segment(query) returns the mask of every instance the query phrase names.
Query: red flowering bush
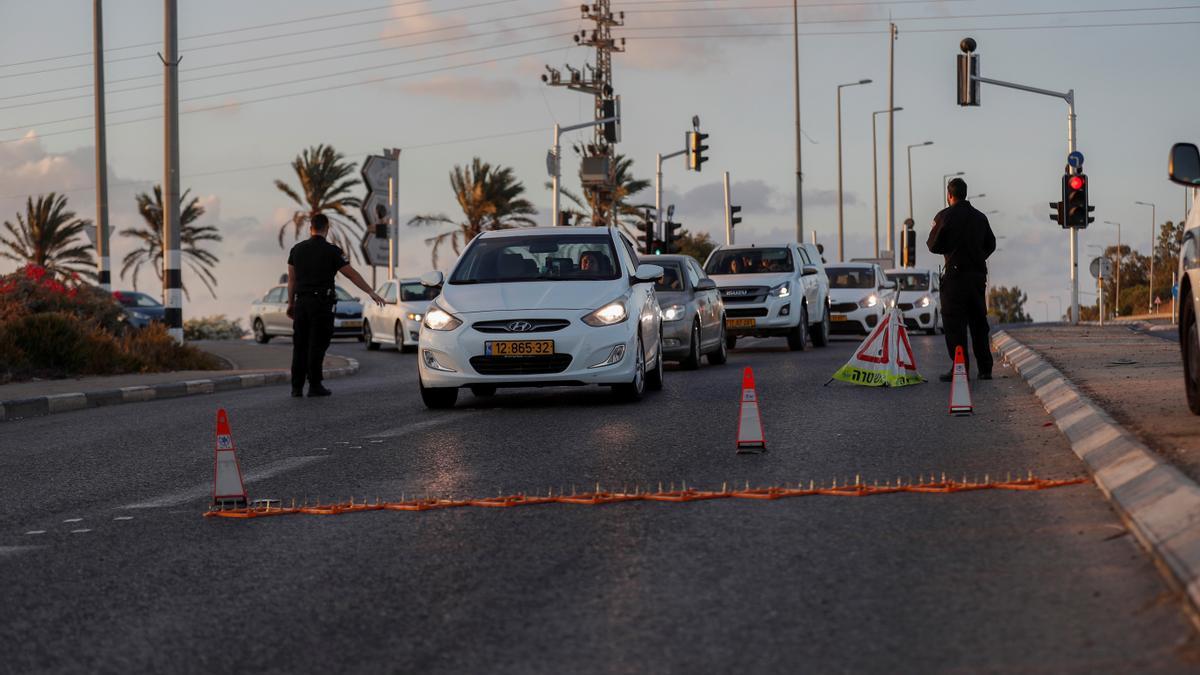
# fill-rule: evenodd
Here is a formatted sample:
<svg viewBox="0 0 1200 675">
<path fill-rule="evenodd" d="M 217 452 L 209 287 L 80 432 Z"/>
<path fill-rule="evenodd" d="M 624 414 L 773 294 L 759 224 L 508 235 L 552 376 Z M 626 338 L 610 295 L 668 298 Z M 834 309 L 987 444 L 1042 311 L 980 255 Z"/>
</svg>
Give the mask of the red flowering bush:
<svg viewBox="0 0 1200 675">
<path fill-rule="evenodd" d="M 50 275 L 42 267 L 30 264 L 21 270 L 0 277 L 0 321 L 7 321 L 18 317 L 46 312 L 57 312 L 71 315 L 90 323 L 107 332 L 116 335 L 122 331 L 123 308 L 109 294 L 97 287 L 81 283 L 77 275 L 73 275 L 66 284 Z"/>
</svg>

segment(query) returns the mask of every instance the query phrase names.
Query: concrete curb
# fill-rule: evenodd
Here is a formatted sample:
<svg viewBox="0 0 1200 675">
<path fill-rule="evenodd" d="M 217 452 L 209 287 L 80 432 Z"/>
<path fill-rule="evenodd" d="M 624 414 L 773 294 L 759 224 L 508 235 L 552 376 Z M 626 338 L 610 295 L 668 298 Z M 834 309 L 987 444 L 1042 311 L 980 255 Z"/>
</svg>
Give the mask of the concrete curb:
<svg viewBox="0 0 1200 675">
<path fill-rule="evenodd" d="M 144 386 L 132 386 L 106 390 L 59 394 L 23 399 L 0 401 L 0 421 L 13 420 L 59 413 L 88 408 L 204 394 L 280 384 L 290 384 L 290 373 L 286 371 L 270 371 L 206 379 L 181 381 Z M 349 357 L 342 357 L 349 363 L 345 366 L 323 370 L 324 378 L 336 378 L 355 374 L 359 369 L 359 361 Z"/>
<path fill-rule="evenodd" d="M 1091 472 L 1096 483 L 1132 532 L 1156 562 L 1167 578 L 1191 603 L 1193 611 L 1200 611 L 1200 486 L 1165 461 L 1116 422 L 1043 358 L 1003 330 L 993 334 L 993 345 L 1028 383 Z"/>
</svg>

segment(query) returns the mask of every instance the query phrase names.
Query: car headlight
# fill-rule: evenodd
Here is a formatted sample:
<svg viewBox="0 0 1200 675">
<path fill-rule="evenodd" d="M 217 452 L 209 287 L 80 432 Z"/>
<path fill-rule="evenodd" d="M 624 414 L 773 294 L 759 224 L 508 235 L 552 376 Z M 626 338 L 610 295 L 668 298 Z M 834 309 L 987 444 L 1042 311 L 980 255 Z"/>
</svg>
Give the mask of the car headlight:
<svg viewBox="0 0 1200 675">
<path fill-rule="evenodd" d="M 879 302 L 879 297 L 875 294 L 870 294 L 858 302 L 859 307 L 864 308 L 868 308 L 875 307 Z"/>
<path fill-rule="evenodd" d="M 420 322 L 423 318 L 423 314 L 410 312 L 406 315 L 408 320 Z"/>
<path fill-rule="evenodd" d="M 931 302 L 930 296 L 922 296 L 918 303 L 920 307 L 926 307 L 930 306 Z"/>
<path fill-rule="evenodd" d="M 590 326 L 596 327 L 600 327 L 612 325 L 625 321 L 629 315 L 625 304 L 625 300 L 622 298 L 606 304 L 590 313 L 582 318 L 583 322 Z"/>
<path fill-rule="evenodd" d="M 790 286 L 790 282 L 784 282 L 770 289 L 769 294 L 774 297 L 785 298 L 789 297 L 791 293 Z"/>
<path fill-rule="evenodd" d="M 448 331 L 453 330 L 461 325 L 462 321 L 444 310 L 438 306 L 432 305 L 426 313 L 424 317 L 423 325 L 427 328 L 438 331 Z"/>
<path fill-rule="evenodd" d="M 677 321 L 683 319 L 686 313 L 686 307 L 681 304 L 672 304 L 662 309 L 662 318 L 666 321 Z"/>
</svg>

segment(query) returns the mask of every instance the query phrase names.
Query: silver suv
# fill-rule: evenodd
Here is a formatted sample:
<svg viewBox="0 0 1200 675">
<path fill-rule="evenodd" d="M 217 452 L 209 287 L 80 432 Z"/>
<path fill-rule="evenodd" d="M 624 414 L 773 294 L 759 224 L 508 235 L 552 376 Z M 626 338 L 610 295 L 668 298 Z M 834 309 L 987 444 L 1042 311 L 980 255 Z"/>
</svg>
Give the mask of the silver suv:
<svg viewBox="0 0 1200 675">
<path fill-rule="evenodd" d="M 789 243 L 774 245 L 727 245 L 717 247 L 706 260 L 705 271 L 716 282 L 725 305 L 727 344 L 732 349 L 738 336 L 785 336 L 791 350 L 804 350 L 810 336 L 814 346 L 824 347 L 828 342 L 830 332 L 829 285 L 820 253 L 814 244 Z"/>
</svg>

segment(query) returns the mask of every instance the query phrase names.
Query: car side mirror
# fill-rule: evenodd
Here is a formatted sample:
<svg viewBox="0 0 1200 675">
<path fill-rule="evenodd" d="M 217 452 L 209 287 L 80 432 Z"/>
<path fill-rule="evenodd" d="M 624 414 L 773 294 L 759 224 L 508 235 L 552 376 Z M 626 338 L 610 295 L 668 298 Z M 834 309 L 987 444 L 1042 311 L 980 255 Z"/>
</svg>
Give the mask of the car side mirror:
<svg viewBox="0 0 1200 675">
<path fill-rule="evenodd" d="M 892 281 L 888 281 L 881 284 L 881 288 L 893 289 L 894 291 L 898 286 L 897 282 Z"/>
<path fill-rule="evenodd" d="M 1175 143 L 1171 149 L 1169 160 L 1169 177 L 1172 182 L 1191 187 L 1200 187 L 1200 151 L 1194 143 Z"/>
<path fill-rule="evenodd" d="M 430 287 L 439 287 L 443 285 L 444 281 L 444 276 L 442 272 L 436 270 L 434 271 L 427 272 L 420 277 L 420 282 L 423 286 Z"/>
<path fill-rule="evenodd" d="M 802 276 L 810 276 L 819 274 L 820 270 L 815 266 L 804 266 L 802 269 Z"/>
<path fill-rule="evenodd" d="M 655 282 L 663 277 L 665 272 L 661 266 L 648 264 L 639 264 L 635 272 L 633 279 L 634 283 L 651 283 Z"/>
<path fill-rule="evenodd" d="M 695 286 L 695 291 L 699 292 L 715 290 L 717 287 L 716 282 L 709 278 L 705 278 L 698 281 Z"/>
</svg>

